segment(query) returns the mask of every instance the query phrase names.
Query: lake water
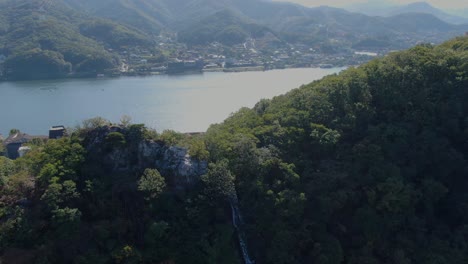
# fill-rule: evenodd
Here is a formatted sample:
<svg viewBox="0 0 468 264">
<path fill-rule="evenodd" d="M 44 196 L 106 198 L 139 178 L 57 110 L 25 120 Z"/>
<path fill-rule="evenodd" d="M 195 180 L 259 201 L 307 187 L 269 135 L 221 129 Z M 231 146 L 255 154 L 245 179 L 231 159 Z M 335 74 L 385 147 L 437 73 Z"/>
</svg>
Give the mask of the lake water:
<svg viewBox="0 0 468 264">
<path fill-rule="evenodd" d="M 125 77 L 109 79 L 77 79 L 0 83 L 0 133 L 6 135 L 11 128 L 16 128 L 29 134 L 44 135 L 48 133 L 48 128 L 53 125 L 75 126 L 85 119 L 100 116 L 117 123 L 123 115 L 132 116 L 132 123 L 143 123 L 158 130 L 173 129 L 182 132 L 193 132 L 206 131 L 210 124 L 221 122 L 232 113 L 243 107 L 253 107 L 261 98 L 271 98 L 327 75 L 339 72 L 344 68 L 325 69 L 315 68 L 305 68 L 253 72 L 227 73 L 217 72 L 192 75 L 133 77 Z"/>
</svg>

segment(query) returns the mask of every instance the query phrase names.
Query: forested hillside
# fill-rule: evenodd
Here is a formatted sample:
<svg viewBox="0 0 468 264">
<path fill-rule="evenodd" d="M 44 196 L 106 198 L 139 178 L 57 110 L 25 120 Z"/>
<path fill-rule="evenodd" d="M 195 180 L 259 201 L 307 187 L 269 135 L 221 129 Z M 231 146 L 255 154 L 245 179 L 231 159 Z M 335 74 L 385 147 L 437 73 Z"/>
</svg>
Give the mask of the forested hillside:
<svg viewBox="0 0 468 264">
<path fill-rule="evenodd" d="M 468 262 L 467 215 L 468 129 L 468 37 L 456 39 L 438 47 L 423 45 L 387 57 L 304 86 L 285 95 L 259 102 L 253 109 L 243 109 L 219 125 L 214 125 L 207 131 L 206 142 L 213 161 L 227 160 L 231 173 L 236 176 L 236 186 L 248 232 L 249 244 L 256 259 L 263 263 L 462 263 Z"/>
<path fill-rule="evenodd" d="M 241 19 L 234 13 L 228 10 L 224 10 L 207 17 L 200 21 L 194 24 L 187 25 L 184 29 L 179 32 L 179 40 L 185 42 L 193 44 L 203 44 L 215 42 L 219 42 L 228 45 L 243 43 L 249 38 L 262 38 L 267 32 L 274 33 L 265 26 L 261 26 L 251 21 Z"/>
<path fill-rule="evenodd" d="M 468 198 L 466 194 L 468 166 L 468 37 L 461 37 L 437 46 L 421 45 L 317 81 L 270 100 L 262 100 L 252 109 L 241 109 L 220 124 L 212 125 L 204 135 L 182 135 L 168 130 L 160 134 L 141 125 L 130 125 L 127 119 L 117 126 L 99 118 L 85 121 L 81 128 L 69 132 L 71 136 L 58 140 L 29 142 L 32 151 L 14 161 L 1 157 L 0 163 L 0 260 L 4 263 L 243 263 L 241 249 L 246 245 L 251 258 L 257 263 L 320 263 L 324 264 L 401 263 L 458 264 L 468 263 Z M 233 222 L 231 213 L 243 215 Z M 238 237 L 247 242 L 239 246 Z"/>
<path fill-rule="evenodd" d="M 7 57 L 4 67 L 4 74 L 7 79 L 34 79 L 63 77 L 73 72 L 78 73 L 90 73 L 94 74 L 119 66 L 119 59 L 105 48 L 116 48 L 126 45 L 146 45 L 150 44 L 150 39 L 138 31 L 113 22 L 88 16 L 69 8 L 58 1 L 52 0 L 22 1 L 14 1 L 8 0 L 0 2 L 0 54 Z"/>
</svg>

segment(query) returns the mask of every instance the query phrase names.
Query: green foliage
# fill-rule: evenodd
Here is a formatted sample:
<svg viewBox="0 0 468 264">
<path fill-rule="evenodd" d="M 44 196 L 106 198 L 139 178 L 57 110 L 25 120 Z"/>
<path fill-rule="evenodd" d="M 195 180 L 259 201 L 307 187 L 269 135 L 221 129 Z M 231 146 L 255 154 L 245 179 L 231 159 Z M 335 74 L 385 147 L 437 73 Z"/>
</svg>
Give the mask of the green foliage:
<svg viewBox="0 0 468 264">
<path fill-rule="evenodd" d="M 78 209 L 74 208 L 72 209 L 67 207 L 62 209 L 57 209 L 52 212 L 53 214 L 52 218 L 53 222 L 53 224 L 57 225 L 72 224 L 79 222 L 81 215 L 80 211 Z"/>
<path fill-rule="evenodd" d="M 9 132 L 10 137 L 12 135 L 16 135 L 14 134 L 20 133 L 20 130 L 18 129 L 11 129 Z"/>
<path fill-rule="evenodd" d="M 148 139 L 148 140 L 150 139 L 146 137 L 148 130 L 145 126 L 144 124 L 133 124 L 128 127 L 127 137 L 128 137 L 130 141 L 137 142 L 138 142 L 144 139 Z"/>
<path fill-rule="evenodd" d="M 55 178 L 50 181 L 52 182 L 47 188 L 41 198 L 42 201 L 51 209 L 56 210 L 61 204 L 66 203 L 78 198 L 80 196 L 76 189 L 76 183 L 70 180 L 66 180 L 61 184 L 57 182 L 59 178 Z"/>
<path fill-rule="evenodd" d="M 107 120 L 101 117 L 95 117 L 83 121 L 82 124 L 82 129 L 87 130 L 91 130 L 108 125 L 110 125 L 110 122 Z"/>
<path fill-rule="evenodd" d="M 4 64 L 6 76 L 11 79 L 30 79 L 53 78 L 60 78 L 71 72 L 71 64 L 65 61 L 63 55 L 57 52 L 46 50 L 35 49 L 20 53 L 8 57 Z"/>
<path fill-rule="evenodd" d="M 261 101 L 252 109 L 242 109 L 219 125 L 214 125 L 207 131 L 206 142 L 213 160 L 229 159 L 226 171 L 232 171 L 236 175 L 235 186 L 241 201 L 241 209 L 247 222 L 248 236 L 259 259 L 269 263 L 385 263 L 391 258 L 398 263 L 424 263 L 433 261 L 443 263 L 464 263 L 468 258 L 468 248 L 465 239 L 461 239 L 463 246 L 454 246 L 457 237 L 463 236 L 468 217 L 462 211 L 468 202 L 460 192 L 468 183 L 464 177 L 468 150 L 466 128 L 468 76 L 466 38 L 458 38 L 439 46 L 421 45 L 404 52 L 394 53 L 384 58 L 310 84 L 268 101 Z"/>
<path fill-rule="evenodd" d="M 17 80 L 57 78 L 64 77 L 73 72 L 86 73 L 93 73 L 116 67 L 118 60 L 105 49 L 102 43 L 98 43 L 101 39 L 86 36 L 82 35 L 77 25 L 83 23 L 89 19 L 85 15 L 79 14 L 62 3 L 44 5 L 39 2 L 34 2 L 22 0 L 16 1 L 9 0 L 0 2 L 0 18 L 5 18 L 2 25 L 4 30 L 0 35 L 1 53 L 7 56 L 4 67 L 4 78 Z M 129 32 L 128 28 L 107 22 L 117 29 L 111 32 Z M 111 42 L 118 41 L 119 37 L 115 37 Z"/>
<path fill-rule="evenodd" d="M 15 167 L 13 161 L 5 157 L 1 156 L 0 157 L 0 179 L 1 179 L 5 178 L 13 173 Z"/>
<path fill-rule="evenodd" d="M 206 148 L 205 143 L 203 140 L 197 139 L 191 139 L 189 143 L 189 155 L 194 158 L 200 160 L 208 160 L 209 156 L 209 153 Z"/>
<path fill-rule="evenodd" d="M 39 183 L 43 186 L 47 185 L 52 180 L 56 178 L 60 181 L 72 180 L 76 180 L 78 168 L 84 160 L 84 155 L 85 151 L 80 144 L 72 141 L 68 138 L 64 138 L 57 140 L 52 140 L 47 143 L 44 148 L 36 153 L 32 153 L 31 158 L 33 163 L 31 167 L 32 172 L 36 175 Z"/>
<path fill-rule="evenodd" d="M 125 137 L 122 133 L 118 132 L 112 132 L 108 134 L 105 139 L 106 141 L 107 146 L 110 148 L 118 148 L 122 147 L 126 145 L 126 141 Z"/>
<path fill-rule="evenodd" d="M 206 186 L 207 196 L 213 199 L 224 199 L 236 196 L 235 195 L 234 177 L 228 168 L 228 160 L 223 160 L 216 163 L 209 164 L 209 170 L 207 174 L 202 176 L 202 181 Z"/>
<path fill-rule="evenodd" d="M 468 51 L 468 45 L 467 41 L 468 37 L 466 36 L 462 37 L 458 37 L 452 40 L 445 42 L 440 46 L 448 49 L 452 49 L 458 51 Z"/>
<path fill-rule="evenodd" d="M 150 39 L 137 29 L 131 29 L 127 27 L 120 25 L 110 21 L 100 19 L 96 20 L 88 21 L 80 25 L 80 32 L 84 35 L 91 38 L 104 42 L 108 43 L 111 47 L 116 48 L 120 48 L 124 46 L 147 46 L 151 43 Z"/>
<path fill-rule="evenodd" d="M 322 125 L 316 124 L 311 124 L 311 127 L 312 131 L 310 135 L 313 141 L 316 141 L 318 144 L 323 145 L 333 145 L 337 144 L 340 137 L 340 135 L 338 131 L 329 129 Z"/>
<path fill-rule="evenodd" d="M 267 28 L 254 23 L 250 23 L 242 19 L 231 11 L 220 11 L 212 15 L 204 18 L 202 20 L 192 24 L 188 27 L 180 32 L 179 33 L 179 39 L 184 42 L 191 44 L 204 44 L 216 41 L 228 45 L 243 43 L 248 37 L 260 37 L 269 31 Z"/>
<path fill-rule="evenodd" d="M 4 144 L 3 145 L 3 140 L 0 139 L 0 157 L 1 157 L 5 156 L 6 150 L 6 148 Z"/>
<path fill-rule="evenodd" d="M 468 84 L 467 51 L 463 48 L 466 38 L 460 38 L 440 46 L 422 45 L 325 78 L 269 100 L 262 100 L 253 109 L 243 108 L 220 124 L 211 126 L 205 135 L 189 137 L 170 131 L 163 132 L 160 136 L 141 125 L 129 125 L 103 140 L 90 140 L 106 134 L 109 122 L 100 118 L 89 121 L 70 138 L 50 140 L 16 161 L 0 158 L 0 254 L 9 253 L 15 249 L 28 250 L 37 261 L 64 263 L 242 263 L 229 202 L 235 202 L 243 216 L 236 223 L 244 237 L 250 253 L 258 263 L 324 263 L 328 264 L 395 263 L 446 263 L 463 264 L 468 262 L 468 198 L 466 194 L 468 159 Z M 171 174 L 166 175 L 169 185 L 156 169 L 145 169 L 141 178 L 137 172 L 156 163 L 140 159 L 137 149 L 142 140 L 157 140 L 189 147 L 190 154 L 210 161 L 209 170 L 194 187 L 181 186 Z M 108 142 L 124 145 L 118 155 L 104 151 Z"/>
<path fill-rule="evenodd" d="M 159 137 L 160 140 L 169 145 L 176 145 L 182 141 L 184 139 L 184 135 L 175 131 L 171 130 L 164 130 Z"/>
<path fill-rule="evenodd" d="M 141 257 L 138 251 L 135 250 L 133 246 L 126 245 L 122 247 L 122 249 L 114 253 L 113 256 L 115 263 L 127 263 L 131 264 L 134 263 L 141 263 Z"/>
<path fill-rule="evenodd" d="M 141 191 L 145 192 L 150 197 L 148 198 L 154 199 L 158 197 L 163 191 L 166 186 L 164 177 L 162 177 L 158 170 L 154 169 L 145 169 L 144 173 L 143 174 L 138 182 L 138 190 Z"/>
<path fill-rule="evenodd" d="M 82 61 L 75 65 L 75 68 L 74 68 L 76 72 L 81 72 L 90 73 L 88 72 L 97 73 L 101 73 L 105 71 L 107 69 L 113 68 L 115 64 L 110 56 L 98 54 L 96 55 L 89 55 L 85 57 Z"/>
<path fill-rule="evenodd" d="M 0 200 L 0 207 L 5 206 L 12 206 L 19 200 L 26 198 L 30 198 L 34 193 L 34 179 L 25 171 L 21 171 L 17 172 L 10 165 L 6 165 L 6 169 L 4 166 L 2 169 L 5 175 L 0 178 L 0 186 L 2 197 Z"/>
</svg>

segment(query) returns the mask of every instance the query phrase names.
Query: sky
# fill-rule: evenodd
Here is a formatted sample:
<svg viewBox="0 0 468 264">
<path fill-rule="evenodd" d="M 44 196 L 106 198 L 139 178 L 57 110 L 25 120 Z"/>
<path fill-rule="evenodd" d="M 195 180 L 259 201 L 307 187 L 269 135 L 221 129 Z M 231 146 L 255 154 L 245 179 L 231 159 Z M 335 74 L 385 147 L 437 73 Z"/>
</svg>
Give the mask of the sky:
<svg viewBox="0 0 468 264">
<path fill-rule="evenodd" d="M 353 4 L 353 3 L 374 2 L 378 2 L 383 0 L 275 0 L 273 1 L 292 2 L 297 3 L 306 6 L 318 6 L 323 5 L 341 7 Z M 425 1 L 436 7 L 444 9 L 468 8 L 468 0 L 427 0 Z M 399 4 L 408 4 L 414 2 L 420 2 L 425 0 L 388 0 L 391 2 Z"/>
</svg>

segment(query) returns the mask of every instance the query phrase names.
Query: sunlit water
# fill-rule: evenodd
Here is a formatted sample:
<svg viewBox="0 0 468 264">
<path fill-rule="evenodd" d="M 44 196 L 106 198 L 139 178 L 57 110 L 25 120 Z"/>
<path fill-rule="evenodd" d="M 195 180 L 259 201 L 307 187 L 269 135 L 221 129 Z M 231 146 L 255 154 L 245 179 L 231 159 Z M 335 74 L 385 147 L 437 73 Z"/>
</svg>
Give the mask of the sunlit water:
<svg viewBox="0 0 468 264">
<path fill-rule="evenodd" d="M 259 72 L 223 73 L 208 73 L 193 75 L 134 77 L 124 77 L 112 79 L 82 79 L 0 83 L 0 133 L 6 135 L 12 127 L 30 134 L 47 134 L 49 126 L 56 125 L 75 126 L 85 119 L 100 116 L 117 123 L 123 115 L 132 116 L 132 123 L 143 123 L 158 130 L 173 129 L 182 132 L 194 132 L 205 131 L 211 124 L 221 122 L 232 113 L 243 107 L 253 107 L 261 98 L 270 98 L 287 92 L 302 85 L 342 70 L 343 68 L 324 69 L 316 68 L 307 68 L 303 69 L 290 69 Z"/>
</svg>

